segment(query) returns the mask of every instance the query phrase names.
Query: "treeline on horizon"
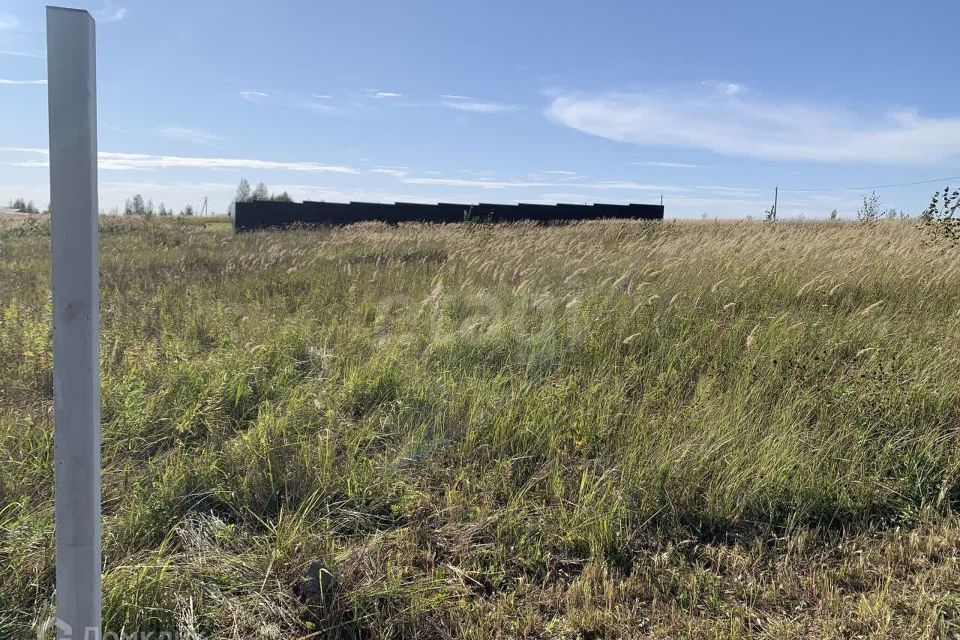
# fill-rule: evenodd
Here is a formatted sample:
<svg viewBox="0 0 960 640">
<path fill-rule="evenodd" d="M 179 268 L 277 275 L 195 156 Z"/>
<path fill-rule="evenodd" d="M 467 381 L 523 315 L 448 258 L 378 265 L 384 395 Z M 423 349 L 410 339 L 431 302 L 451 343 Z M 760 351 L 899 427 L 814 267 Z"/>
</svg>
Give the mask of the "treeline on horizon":
<svg viewBox="0 0 960 640">
<path fill-rule="evenodd" d="M 896 208 L 882 209 L 880 196 L 876 192 L 863 196 L 862 204 L 855 213 L 858 222 L 874 222 L 882 220 L 908 220 L 916 218 L 928 224 L 932 219 L 946 218 L 951 226 L 958 206 L 956 200 L 958 190 L 952 190 L 949 186 L 940 191 L 934 192 L 930 204 L 916 216 Z M 154 216 L 167 217 L 176 215 L 189 217 L 197 215 L 196 209 L 189 202 L 178 212 L 167 207 L 162 200 L 155 206 L 152 199 L 146 199 L 139 193 L 126 200 L 122 210 L 117 207 L 100 211 L 100 215 L 117 215 L 150 218 Z M 260 182 L 253 188 L 247 178 L 241 178 L 234 196 L 225 214 L 231 217 L 235 203 L 259 201 L 295 202 L 288 192 L 271 193 L 264 182 Z M 10 210 L 26 214 L 50 214 L 50 207 L 40 210 L 32 200 L 28 201 L 20 196 L 8 203 Z M 767 222 L 776 222 L 779 214 L 774 206 L 762 212 L 761 219 Z M 833 209 L 825 218 L 830 221 L 840 221 L 840 215 L 837 209 Z M 802 213 L 790 220 L 806 220 L 806 214 Z M 746 215 L 747 220 L 755 219 L 753 215 Z M 706 219 L 708 215 L 704 213 L 702 217 Z M 208 215 L 217 215 L 210 211 Z"/>
<path fill-rule="evenodd" d="M 101 210 L 100 215 L 114 215 L 148 217 L 158 216 L 165 217 L 177 215 L 190 217 L 198 214 L 193 205 L 188 203 L 178 212 L 174 209 L 167 207 L 163 201 L 155 205 L 152 199 L 145 199 L 142 194 L 138 193 L 131 198 L 126 199 L 123 208 L 115 207 L 108 210 Z M 235 202 L 268 201 L 294 202 L 288 192 L 271 193 L 264 182 L 259 182 L 256 187 L 251 187 L 250 183 L 246 178 L 242 178 L 237 188 L 236 194 L 228 210 L 228 214 Z M 49 204 L 42 210 L 38 208 L 32 200 L 28 201 L 21 196 L 9 202 L 9 208 L 19 213 L 30 214 L 49 214 L 50 210 Z"/>
</svg>

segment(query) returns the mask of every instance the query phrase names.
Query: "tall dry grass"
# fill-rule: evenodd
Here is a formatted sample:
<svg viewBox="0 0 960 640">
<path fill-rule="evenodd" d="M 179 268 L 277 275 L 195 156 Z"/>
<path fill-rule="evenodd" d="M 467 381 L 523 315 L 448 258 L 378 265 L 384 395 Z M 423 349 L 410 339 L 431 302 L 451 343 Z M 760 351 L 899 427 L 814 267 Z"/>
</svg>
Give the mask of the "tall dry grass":
<svg viewBox="0 0 960 640">
<path fill-rule="evenodd" d="M 102 369 L 104 489 L 104 614 L 108 630 L 194 633 L 206 638 L 276 638 L 953 637 L 959 628 L 956 520 L 960 293 L 957 254 L 927 244 L 909 223 L 848 224 L 668 223 L 603 222 L 564 226 L 353 226 L 340 229 L 239 235 L 182 221 L 110 220 L 102 228 Z M 48 226 L 18 219 L 0 227 L 0 637 L 25 637 L 50 613 L 53 594 L 51 445 L 52 441 Z"/>
</svg>

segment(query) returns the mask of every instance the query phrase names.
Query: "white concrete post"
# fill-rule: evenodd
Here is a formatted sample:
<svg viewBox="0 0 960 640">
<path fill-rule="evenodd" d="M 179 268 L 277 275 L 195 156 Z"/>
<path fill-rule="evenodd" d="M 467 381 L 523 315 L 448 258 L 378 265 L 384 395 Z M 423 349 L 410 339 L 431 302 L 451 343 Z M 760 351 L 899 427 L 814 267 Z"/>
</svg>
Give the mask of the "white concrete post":
<svg viewBox="0 0 960 640">
<path fill-rule="evenodd" d="M 97 128 L 96 115 L 95 20 L 85 11 L 47 6 L 47 41 L 50 183 L 51 194 L 55 451 L 55 525 L 56 597 L 58 638 L 99 637 L 101 629 L 101 546 L 98 257 Z"/>
</svg>

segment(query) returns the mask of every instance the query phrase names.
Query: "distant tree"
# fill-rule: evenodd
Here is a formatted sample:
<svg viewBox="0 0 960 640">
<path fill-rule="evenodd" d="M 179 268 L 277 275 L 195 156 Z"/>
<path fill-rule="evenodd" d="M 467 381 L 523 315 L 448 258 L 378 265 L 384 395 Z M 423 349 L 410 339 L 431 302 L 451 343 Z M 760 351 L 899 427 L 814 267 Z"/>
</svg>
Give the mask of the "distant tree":
<svg viewBox="0 0 960 640">
<path fill-rule="evenodd" d="M 124 216 L 142 216 L 146 215 L 147 208 L 142 195 L 140 194 L 135 194 L 133 198 L 126 200 L 124 210 Z"/>
<path fill-rule="evenodd" d="M 152 218 L 155 214 L 155 210 L 154 205 L 151 198 L 146 204 L 142 215 L 146 218 Z"/>
<path fill-rule="evenodd" d="M 35 214 L 40 213 L 33 201 L 26 202 L 22 197 L 19 197 L 10 204 L 11 208 L 21 213 Z"/>
<path fill-rule="evenodd" d="M 157 215 L 162 217 L 166 217 L 171 216 L 173 212 L 165 207 L 165 204 L 161 201 L 157 209 Z"/>
<path fill-rule="evenodd" d="M 837 209 L 833 209 L 830 213 L 829 216 L 829 220 L 834 221 L 838 220 L 839 215 Z"/>
<path fill-rule="evenodd" d="M 926 230 L 931 242 L 943 243 L 950 247 L 954 247 L 960 244 L 960 201 L 960 189 L 951 190 L 949 186 L 944 188 L 942 192 L 935 192 L 929 206 L 920 216 L 919 221 L 920 227 Z"/>
<path fill-rule="evenodd" d="M 270 195 L 266 185 L 262 182 L 260 182 L 253 191 L 249 199 L 252 201 L 265 201 L 270 199 Z"/>
<path fill-rule="evenodd" d="M 880 217 L 880 199 L 876 192 L 872 192 L 870 196 L 864 196 L 863 200 L 863 204 L 857 212 L 857 220 L 864 223 L 871 223 L 877 221 Z"/>
<path fill-rule="evenodd" d="M 194 210 L 191 204 L 188 204 L 181 210 L 180 215 L 183 216 L 194 216 Z"/>
<path fill-rule="evenodd" d="M 235 202 L 248 202 L 252 199 L 250 183 L 243 177 L 238 185 L 235 198 Z"/>
<path fill-rule="evenodd" d="M 293 200 L 289 194 L 285 191 L 278 194 L 271 195 L 270 200 L 278 202 L 293 202 Z"/>
</svg>

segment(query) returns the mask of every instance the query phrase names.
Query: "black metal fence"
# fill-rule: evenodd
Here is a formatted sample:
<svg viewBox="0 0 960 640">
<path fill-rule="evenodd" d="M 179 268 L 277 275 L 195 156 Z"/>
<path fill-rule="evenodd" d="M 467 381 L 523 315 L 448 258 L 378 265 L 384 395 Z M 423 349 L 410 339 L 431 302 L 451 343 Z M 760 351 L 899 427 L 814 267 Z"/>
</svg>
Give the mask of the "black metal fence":
<svg viewBox="0 0 960 640">
<path fill-rule="evenodd" d="M 534 221 L 542 223 L 613 218 L 651 220 L 661 220 L 664 216 L 664 207 L 660 205 L 634 204 L 623 205 L 605 204 L 582 205 L 566 204 L 547 205 L 539 204 L 498 204 L 482 203 L 474 205 L 448 203 L 426 204 L 400 202 L 389 204 L 357 202 L 340 203 L 304 201 L 300 203 L 265 201 L 235 203 L 233 221 L 235 230 L 249 230 L 298 225 L 342 225 L 365 221 L 381 221 L 387 223 L 414 222 L 439 223 L 457 223 L 471 220 L 497 222 Z"/>
</svg>

